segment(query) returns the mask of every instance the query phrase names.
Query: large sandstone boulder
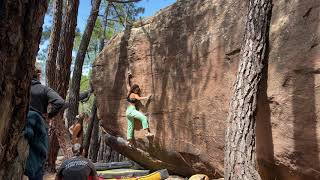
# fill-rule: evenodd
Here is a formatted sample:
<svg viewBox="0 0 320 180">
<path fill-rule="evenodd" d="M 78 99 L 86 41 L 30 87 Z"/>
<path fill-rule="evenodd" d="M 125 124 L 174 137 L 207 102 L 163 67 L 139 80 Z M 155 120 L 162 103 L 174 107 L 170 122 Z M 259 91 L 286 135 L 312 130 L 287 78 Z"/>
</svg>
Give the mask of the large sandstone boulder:
<svg viewBox="0 0 320 180">
<path fill-rule="evenodd" d="M 201 173 L 217 178 L 223 176 L 224 143 L 225 123 L 228 111 L 228 106 L 232 93 L 232 85 L 235 79 L 240 50 L 245 24 L 245 17 L 247 12 L 246 1 L 201 0 L 181 0 L 150 18 L 119 34 L 108 43 L 93 65 L 93 83 L 98 104 L 98 115 L 105 129 L 110 135 L 125 138 L 127 126 L 125 115 L 126 101 L 125 74 L 128 67 L 132 70 L 134 77 L 133 81 L 141 86 L 144 95 L 153 94 L 152 102 L 142 110 L 147 113 L 151 129 L 156 134 L 154 139 L 146 139 L 141 129 L 135 130 L 136 149 L 128 149 L 125 145 L 119 146 L 116 140 L 110 140 L 109 144 L 128 157 L 151 169 L 167 168 L 173 173 L 184 176 Z M 267 76 L 263 80 L 259 98 L 259 104 L 257 116 L 257 155 L 260 171 L 264 179 L 320 179 L 320 44 L 320 14 L 320 0 L 279 0 L 274 2 L 270 40 L 270 52 Z"/>
</svg>

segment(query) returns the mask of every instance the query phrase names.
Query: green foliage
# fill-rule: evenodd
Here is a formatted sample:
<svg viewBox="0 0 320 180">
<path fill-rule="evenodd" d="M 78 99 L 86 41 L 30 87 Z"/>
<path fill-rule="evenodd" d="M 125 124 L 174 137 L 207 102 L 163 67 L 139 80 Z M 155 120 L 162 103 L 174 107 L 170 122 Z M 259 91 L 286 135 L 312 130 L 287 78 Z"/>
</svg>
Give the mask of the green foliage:
<svg viewBox="0 0 320 180">
<path fill-rule="evenodd" d="M 42 33 L 41 40 L 40 41 L 40 45 L 43 45 L 44 43 L 49 41 L 51 32 L 51 26 L 44 26 Z"/>
<path fill-rule="evenodd" d="M 100 40 L 104 37 L 103 34 L 103 27 L 100 19 L 98 18 L 95 24 L 90 41 L 87 51 L 87 52 L 84 63 L 84 68 L 89 68 L 93 61 L 96 57 L 96 56 L 99 52 L 99 48 Z"/>
<path fill-rule="evenodd" d="M 81 78 L 80 87 L 80 91 L 85 91 L 89 90 L 90 87 L 89 82 L 89 76 L 83 75 Z"/>
<path fill-rule="evenodd" d="M 76 52 L 78 51 L 80 45 L 82 34 L 83 33 L 81 33 L 79 28 L 76 28 L 75 36 L 74 41 L 73 51 Z"/>
<path fill-rule="evenodd" d="M 79 105 L 79 113 L 85 113 L 89 115 L 91 114 L 91 110 L 93 103 L 93 98 L 94 100 L 93 96 L 95 95 L 91 95 L 91 96 L 87 102 L 81 103 Z M 80 88 L 80 92 L 83 92 L 89 90 L 90 86 L 90 79 L 91 73 L 90 71 L 88 76 L 84 75 L 81 77 Z"/>
<path fill-rule="evenodd" d="M 112 8 L 110 13 L 113 18 L 118 18 L 120 22 L 119 23 L 123 25 L 127 22 L 132 23 L 135 21 L 140 13 L 144 13 L 144 8 L 136 6 L 136 3 L 113 3 Z"/>
<path fill-rule="evenodd" d="M 84 103 L 80 102 L 79 107 L 79 113 L 86 113 L 84 114 L 90 115 L 91 113 L 91 111 L 94 99 L 94 95 L 91 95 L 91 96 L 88 101 Z"/>
<path fill-rule="evenodd" d="M 144 8 L 136 7 L 136 3 L 113 3 L 110 5 L 107 0 L 103 0 L 100 8 L 100 12 L 94 28 L 85 59 L 83 69 L 83 75 L 81 79 L 80 90 L 82 92 L 88 90 L 90 87 L 91 65 L 92 63 L 99 53 L 101 41 L 107 42 L 109 40 L 116 34 L 123 30 L 125 23 L 127 22 L 131 23 L 136 20 L 138 14 L 144 12 Z M 42 77 L 45 78 L 45 66 L 47 58 L 48 48 L 51 32 L 52 25 L 53 5 L 53 0 L 50 0 L 48 10 L 46 14 L 47 23 L 44 25 L 42 34 L 41 39 L 41 48 L 39 52 L 37 57 L 38 61 L 41 65 L 43 74 Z M 94 98 L 93 94 L 88 101 L 84 103 L 79 103 L 79 112 L 83 112 L 91 115 L 91 110 Z M 73 56 L 76 55 L 79 48 L 82 36 L 82 33 L 78 27 L 76 30 L 73 49 Z M 107 8 L 109 7 L 107 17 L 108 21 L 105 24 L 105 16 Z"/>
</svg>

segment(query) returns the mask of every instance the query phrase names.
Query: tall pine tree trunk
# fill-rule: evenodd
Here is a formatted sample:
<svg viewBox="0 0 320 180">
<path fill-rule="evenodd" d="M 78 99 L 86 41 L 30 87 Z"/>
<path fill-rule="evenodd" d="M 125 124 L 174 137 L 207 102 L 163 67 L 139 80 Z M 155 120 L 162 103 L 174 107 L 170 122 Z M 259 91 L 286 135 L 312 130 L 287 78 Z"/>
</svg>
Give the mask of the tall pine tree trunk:
<svg viewBox="0 0 320 180">
<path fill-rule="evenodd" d="M 62 16 L 63 0 L 54 0 L 54 4 L 53 7 L 54 11 L 53 18 L 53 25 L 51 30 L 50 41 L 48 52 L 48 58 L 46 64 L 46 77 L 47 85 L 52 88 L 56 90 L 57 88 L 57 84 L 55 76 L 56 72 L 56 61 L 58 50 L 60 39 L 61 30 L 62 22 Z M 49 133 L 49 148 L 47 165 L 46 169 L 50 172 L 55 172 L 55 164 L 56 158 L 58 154 L 59 148 L 59 144 L 55 130 L 53 126 L 50 126 Z M 57 120 L 56 119 L 50 119 L 52 125 L 54 120 L 55 121 Z M 62 119 L 57 119 L 58 121 Z"/>
<path fill-rule="evenodd" d="M 39 46 L 44 17 L 48 4 L 47 0 L 14 0 L 1 0 L 0 3 L 0 100 L 1 102 L 0 115 L 0 179 L 21 179 L 24 171 L 24 166 L 28 153 L 27 146 L 27 142 L 23 137 L 22 133 L 25 123 L 29 100 L 30 84 L 36 56 Z"/>
<path fill-rule="evenodd" d="M 108 162 L 112 160 L 111 155 L 112 157 L 112 152 L 113 152 L 111 148 L 106 144 L 105 132 L 101 129 L 103 127 L 100 127 L 100 140 L 99 140 L 100 142 L 98 154 L 97 159 L 98 162 Z M 114 162 L 118 162 L 116 161 L 111 161 Z"/>
<path fill-rule="evenodd" d="M 97 162 L 97 158 L 99 149 L 99 121 L 97 117 L 97 112 L 95 115 L 95 121 L 93 123 L 92 140 L 91 138 L 90 148 L 89 157 L 93 162 Z"/>
<path fill-rule="evenodd" d="M 46 167 L 46 171 L 54 173 L 56 170 L 56 162 L 60 146 L 59 147 L 59 142 L 55 133 L 55 129 L 51 127 L 50 126 L 49 133 L 49 147 L 47 163 Z"/>
<path fill-rule="evenodd" d="M 57 90 L 62 97 L 66 98 L 70 77 L 70 70 L 72 59 L 73 42 L 75 37 L 75 33 L 77 22 L 78 9 L 79 5 L 79 0 L 68 0 L 66 6 L 66 11 L 63 23 L 62 25 L 61 38 L 58 50 L 57 64 L 56 77 L 56 82 L 60 82 L 57 85 Z M 56 118 L 57 120 L 55 125 L 55 130 L 57 137 L 58 135 L 59 144 L 62 149 L 65 156 L 70 157 L 72 153 L 71 150 L 71 142 L 68 130 L 65 127 L 63 117 L 63 113 L 59 113 L 61 114 Z"/>
<path fill-rule="evenodd" d="M 271 16 L 272 2 L 271 0 L 250 0 L 245 32 L 244 42 L 241 48 L 240 62 L 237 77 L 234 86 L 234 93 L 230 105 L 226 135 L 225 160 L 225 180 L 254 180 L 261 179 L 257 170 L 256 163 L 255 121 L 257 102 L 257 96 L 259 85 L 262 75 L 264 63 L 267 63 L 268 45 L 268 34 Z"/>
<path fill-rule="evenodd" d="M 56 88 L 55 74 L 56 68 L 56 61 L 59 44 L 60 40 L 60 36 L 62 23 L 62 16 L 63 0 L 54 0 L 54 4 L 53 7 L 54 11 L 53 18 L 53 25 L 51 31 L 49 48 L 48 49 L 48 58 L 46 64 L 46 75 L 47 85 L 55 90 Z"/>
<path fill-rule="evenodd" d="M 99 11 L 101 0 L 94 0 L 90 14 L 89 18 L 88 18 L 86 27 L 82 36 L 79 49 L 76 56 L 74 69 L 70 88 L 69 98 L 68 103 L 69 101 L 69 107 L 67 111 L 67 116 L 68 124 L 70 127 L 73 123 L 76 115 L 78 114 L 79 102 L 80 83 L 82 74 L 82 69 L 85 57 L 87 50 L 95 24 Z"/>
<path fill-rule="evenodd" d="M 88 152 L 91 141 L 92 134 L 93 128 L 93 124 L 94 126 L 95 121 L 97 121 L 96 115 L 97 109 L 95 96 L 94 98 L 93 105 L 92 105 L 90 121 L 88 126 L 86 134 L 87 134 L 86 138 L 84 139 L 84 143 L 83 147 L 84 151 L 84 155 L 87 159 L 88 155 Z"/>
<path fill-rule="evenodd" d="M 108 24 L 108 19 L 110 8 L 110 4 L 108 1 L 108 3 L 105 10 L 104 14 L 104 18 L 102 22 L 103 28 L 103 38 L 100 39 L 99 52 L 103 52 L 102 51 L 104 47 L 104 45 L 106 38 L 106 31 Z"/>
<path fill-rule="evenodd" d="M 69 84 L 70 76 L 70 70 L 72 59 L 73 42 L 75 37 L 75 33 L 77 22 L 78 9 L 79 5 L 79 0 L 68 0 L 66 6 L 66 11 L 63 22 L 61 32 L 61 38 L 58 50 L 58 54 L 56 62 L 57 62 L 56 77 L 56 82 L 60 82 L 57 85 L 57 90 L 62 97 L 64 98 L 66 97 Z"/>
<path fill-rule="evenodd" d="M 60 34 L 60 41 L 56 61 L 56 65 L 55 78 L 54 82 L 56 82 L 54 89 L 59 93 L 61 97 L 66 98 L 69 83 L 70 75 L 70 68 L 72 60 L 73 41 L 74 41 L 77 19 L 79 3 L 79 0 L 68 0 L 65 4 L 63 16 L 63 21 Z M 63 111 L 51 120 L 53 129 L 53 136 L 57 136 L 59 144 L 57 146 L 55 137 L 49 137 L 50 150 L 49 151 L 50 153 L 48 163 L 48 169 L 55 170 L 55 165 L 54 163 L 57 157 L 59 147 L 61 147 L 63 153 L 66 158 L 72 156 L 71 146 L 71 142 L 68 130 L 65 126 L 63 115 Z"/>
</svg>

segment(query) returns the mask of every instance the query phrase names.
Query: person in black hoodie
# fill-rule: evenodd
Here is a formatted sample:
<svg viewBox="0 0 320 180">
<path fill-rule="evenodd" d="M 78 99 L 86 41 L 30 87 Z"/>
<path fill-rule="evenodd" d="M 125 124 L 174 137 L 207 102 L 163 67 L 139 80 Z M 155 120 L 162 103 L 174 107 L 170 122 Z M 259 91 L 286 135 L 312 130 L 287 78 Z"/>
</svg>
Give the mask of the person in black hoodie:
<svg viewBox="0 0 320 180">
<path fill-rule="evenodd" d="M 65 104 L 64 100 L 61 98 L 59 94 L 49 87 L 42 85 L 40 81 L 41 75 L 41 71 L 39 67 L 36 67 L 36 69 L 33 76 L 31 84 L 31 91 L 30 106 L 30 110 L 35 111 L 39 113 L 44 117 L 48 117 L 49 119 L 53 117 L 58 114 Z M 50 104 L 51 108 L 50 112 L 47 113 L 48 105 Z"/>
<path fill-rule="evenodd" d="M 25 126 L 24 134 L 29 144 L 29 154 L 27 160 L 25 171 L 25 175 L 27 175 L 30 180 L 42 180 L 44 174 L 43 170 L 45 161 L 47 157 L 48 149 L 48 126 L 44 119 L 45 118 L 51 118 L 58 114 L 62 110 L 65 105 L 65 101 L 55 91 L 48 87 L 41 84 L 40 81 L 41 74 L 41 70 L 37 63 L 36 66 L 31 84 L 30 96 L 29 111 L 27 117 L 26 128 Z M 51 107 L 49 112 L 47 111 L 49 103 Z"/>
</svg>

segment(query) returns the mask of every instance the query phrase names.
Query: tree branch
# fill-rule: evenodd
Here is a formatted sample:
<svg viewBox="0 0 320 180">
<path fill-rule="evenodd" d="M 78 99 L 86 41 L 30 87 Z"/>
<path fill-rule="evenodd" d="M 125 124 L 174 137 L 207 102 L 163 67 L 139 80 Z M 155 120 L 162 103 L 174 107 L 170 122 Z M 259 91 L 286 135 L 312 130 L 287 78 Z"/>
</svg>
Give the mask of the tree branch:
<svg viewBox="0 0 320 180">
<path fill-rule="evenodd" d="M 112 2 L 111 4 L 115 11 L 118 17 L 121 24 L 125 27 L 125 23 L 123 22 L 119 13 L 117 10 L 117 9 Z"/>
<path fill-rule="evenodd" d="M 108 0 L 108 2 L 115 3 L 125 3 L 138 2 L 142 0 L 126 0 L 122 1 L 118 0 Z"/>
<path fill-rule="evenodd" d="M 120 22 L 119 20 L 115 19 L 109 19 L 108 17 L 107 21 Z M 105 17 L 105 15 L 101 15 L 100 13 L 99 17 Z"/>
</svg>

